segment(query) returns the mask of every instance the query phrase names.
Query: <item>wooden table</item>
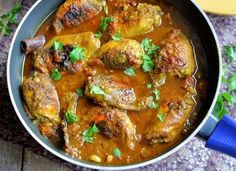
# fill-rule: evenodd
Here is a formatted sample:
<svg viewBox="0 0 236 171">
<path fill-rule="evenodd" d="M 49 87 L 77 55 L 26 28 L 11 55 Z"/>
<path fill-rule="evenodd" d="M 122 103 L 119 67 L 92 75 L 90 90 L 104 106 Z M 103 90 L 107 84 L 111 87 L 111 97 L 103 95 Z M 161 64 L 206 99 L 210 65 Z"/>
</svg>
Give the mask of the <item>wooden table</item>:
<svg viewBox="0 0 236 171">
<path fill-rule="evenodd" d="M 63 165 L 50 160 L 44 157 L 38 155 L 34 153 L 27 148 L 23 148 L 23 146 L 14 144 L 0 140 L 0 171 L 71 171 L 73 170 Z"/>
</svg>

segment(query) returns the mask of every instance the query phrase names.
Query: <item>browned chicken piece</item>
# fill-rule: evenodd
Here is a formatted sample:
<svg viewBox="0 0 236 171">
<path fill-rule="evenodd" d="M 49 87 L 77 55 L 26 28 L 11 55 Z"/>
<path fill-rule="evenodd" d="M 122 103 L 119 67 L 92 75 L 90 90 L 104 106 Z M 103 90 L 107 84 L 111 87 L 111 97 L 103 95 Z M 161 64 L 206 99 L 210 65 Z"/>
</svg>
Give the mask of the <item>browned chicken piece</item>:
<svg viewBox="0 0 236 171">
<path fill-rule="evenodd" d="M 61 106 L 62 109 L 63 107 L 64 111 L 69 111 L 75 113 L 76 113 L 77 103 L 77 102 L 79 98 L 80 97 L 76 94 L 78 93 L 73 92 L 73 93 L 71 92 L 67 92 L 69 93 L 64 93 L 61 98 L 60 100 Z"/>
<path fill-rule="evenodd" d="M 121 33 L 122 36 L 126 38 L 131 38 L 136 36 L 145 34 L 150 32 L 156 27 L 160 25 L 161 25 L 161 18 L 162 12 L 160 7 L 159 6 L 143 3 L 131 3 L 131 5 L 129 4 L 122 6 L 118 6 L 116 10 L 110 12 L 113 19 L 113 21 L 109 22 L 108 26 L 103 35 L 103 38 L 107 41 L 108 41 L 110 37 L 116 33 Z M 116 3 L 119 4 L 121 3 Z"/>
<path fill-rule="evenodd" d="M 88 121 L 96 124 L 100 131 L 99 133 L 108 139 L 113 139 L 114 137 L 119 138 L 119 141 L 122 141 L 124 145 L 125 145 L 129 148 L 132 149 L 134 148 L 135 138 L 135 132 L 136 134 L 135 128 L 131 122 L 128 116 L 126 111 L 113 108 L 105 107 L 106 108 L 98 107 L 93 107 L 88 113 Z"/>
<path fill-rule="evenodd" d="M 191 76 L 194 72 L 196 68 L 193 50 L 193 48 L 190 42 L 187 38 L 180 30 L 176 29 L 175 28 L 161 44 L 161 49 L 158 53 L 157 57 L 155 59 L 155 69 L 154 73 L 156 74 L 165 73 L 171 73 L 175 75 L 178 75 L 182 77 L 187 76 Z"/>
<path fill-rule="evenodd" d="M 175 136 L 179 134 L 180 133 L 185 122 L 189 116 L 195 104 L 192 98 L 185 99 L 178 98 L 174 99 L 170 99 L 160 104 L 157 115 L 161 115 L 159 117 L 163 117 L 164 119 L 162 122 L 158 117 L 156 118 L 150 124 L 146 129 L 144 136 L 145 141 L 149 144 L 154 145 L 152 144 L 157 144 L 171 142 Z"/>
<path fill-rule="evenodd" d="M 101 59 L 101 60 L 108 68 L 115 69 L 124 69 L 129 67 L 138 68 L 140 67 L 143 61 L 142 62 L 142 57 L 143 51 L 139 42 L 135 40 L 127 39 L 123 39 L 119 41 L 110 41 L 103 45 L 96 54 L 97 57 Z"/>
<path fill-rule="evenodd" d="M 67 35 L 57 36 L 52 40 L 47 43 L 44 47 L 34 51 L 33 55 L 33 59 L 34 67 L 41 72 L 49 74 L 47 73 L 54 68 L 59 68 L 75 72 L 79 71 L 83 68 L 85 63 L 94 53 L 100 46 L 100 40 L 94 37 L 94 34 L 91 32 L 83 32 L 85 33 Z M 71 62 L 69 56 L 70 52 L 77 47 L 84 48 L 85 54 L 85 58 L 84 60 L 80 60 L 74 63 Z M 55 41 L 60 42 L 63 44 L 62 48 L 58 50 L 54 50 L 53 45 L 53 40 L 57 40 Z"/>
<path fill-rule="evenodd" d="M 74 157 L 79 157 L 81 148 L 87 145 L 91 145 L 94 143 L 98 143 L 96 137 L 101 135 L 99 142 L 102 143 L 103 141 L 107 143 L 113 143 L 114 141 L 118 141 L 119 145 L 122 140 L 123 145 L 127 147 L 132 150 L 134 148 L 136 137 L 135 138 L 136 131 L 134 126 L 127 115 L 126 111 L 116 109 L 107 107 L 103 108 L 104 107 L 94 107 L 90 109 L 86 115 L 81 116 L 79 122 L 73 123 L 68 125 L 65 119 L 63 122 L 63 127 L 65 142 L 65 151 L 69 154 Z M 92 138 L 91 142 L 86 142 L 84 135 L 85 129 L 91 127 L 92 125 L 96 125 L 96 128 L 99 130 L 96 135 Z M 101 150 L 99 145 L 98 148 L 93 150 Z M 71 103 L 75 102 L 73 97 Z M 109 141 L 104 141 L 109 138 Z"/>
<path fill-rule="evenodd" d="M 147 108 L 147 99 L 146 99 L 142 101 L 138 101 L 135 94 L 134 89 L 126 86 L 126 85 L 119 83 L 114 80 L 109 76 L 104 75 L 100 74 L 96 74 L 89 77 L 86 83 L 85 94 L 85 95 L 91 99 L 96 103 L 102 106 L 108 106 L 115 107 L 120 109 L 129 110 L 139 111 L 144 110 Z"/>
<path fill-rule="evenodd" d="M 56 13 L 53 23 L 53 26 L 56 32 L 58 33 L 65 27 L 72 27 L 77 26 L 81 23 L 88 20 L 93 17 L 97 15 L 101 10 L 105 2 L 105 0 L 66 0 L 59 8 Z"/>
<path fill-rule="evenodd" d="M 154 119 L 145 130 L 146 130 L 144 134 L 144 138 L 147 143 L 153 145 L 153 144 L 157 144 L 171 142 L 175 137 L 177 135 L 181 132 L 184 125 L 184 124 L 190 115 L 195 106 L 195 102 L 193 98 L 194 95 L 196 95 L 195 82 L 195 80 L 191 77 L 189 77 L 183 80 L 183 86 L 182 88 L 186 91 L 183 96 L 173 97 L 168 99 L 161 102 L 157 114 L 157 118 Z"/>
<path fill-rule="evenodd" d="M 22 85 L 23 89 L 23 93 L 24 99 L 26 103 L 27 109 L 29 110 L 30 114 L 33 118 L 35 120 L 40 123 L 49 122 L 55 124 L 60 124 L 61 120 L 59 113 L 60 109 L 60 105 L 57 93 L 55 87 L 50 79 L 48 75 L 42 73 L 36 72 L 34 72 L 29 78 L 25 78 Z"/>
<path fill-rule="evenodd" d="M 27 108 L 32 116 L 36 119 L 43 122 L 44 121 L 50 121 L 54 123 L 59 124 L 61 120 L 59 116 L 60 105 L 57 93 L 55 87 L 48 76 L 48 75 L 41 73 L 38 72 L 34 72 L 29 78 L 25 78 L 23 82 L 23 93 L 24 99 L 26 103 Z"/>
<path fill-rule="evenodd" d="M 32 53 L 34 54 L 29 54 L 33 56 L 32 57 L 33 65 L 36 70 L 46 74 L 49 74 L 48 68 L 50 67 L 48 66 L 52 61 L 50 59 L 50 53 L 51 55 L 50 49 L 37 49 L 37 50 Z"/>
</svg>

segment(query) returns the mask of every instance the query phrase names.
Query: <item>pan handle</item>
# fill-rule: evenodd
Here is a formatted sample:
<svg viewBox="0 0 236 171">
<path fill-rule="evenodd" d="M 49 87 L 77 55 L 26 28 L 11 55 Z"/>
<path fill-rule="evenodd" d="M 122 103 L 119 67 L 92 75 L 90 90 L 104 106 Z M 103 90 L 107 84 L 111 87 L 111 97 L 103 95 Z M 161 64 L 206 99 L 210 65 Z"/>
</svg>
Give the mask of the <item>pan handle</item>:
<svg viewBox="0 0 236 171">
<path fill-rule="evenodd" d="M 226 115 L 219 121 L 212 115 L 211 115 L 206 123 L 199 132 L 198 135 L 199 136 L 205 140 L 206 140 L 206 147 L 229 155 L 236 158 L 236 122 L 233 118 L 228 115 Z"/>
</svg>

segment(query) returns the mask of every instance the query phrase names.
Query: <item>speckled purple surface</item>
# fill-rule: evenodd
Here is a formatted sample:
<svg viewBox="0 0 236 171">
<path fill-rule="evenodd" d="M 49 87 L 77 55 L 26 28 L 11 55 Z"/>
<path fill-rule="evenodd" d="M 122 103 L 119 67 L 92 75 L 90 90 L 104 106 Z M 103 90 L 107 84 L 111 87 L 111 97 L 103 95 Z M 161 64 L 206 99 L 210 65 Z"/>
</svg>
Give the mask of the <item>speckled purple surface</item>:
<svg viewBox="0 0 236 171">
<path fill-rule="evenodd" d="M 36 142 L 31 137 L 26 131 L 18 119 L 14 111 L 9 98 L 7 89 L 6 74 L 6 68 L 7 56 L 10 44 L 12 38 L 12 34 L 10 37 L 2 37 L 0 40 L 0 106 L 1 111 L 0 114 L 0 137 L 5 140 L 12 141 L 10 142 L 21 144 L 25 146 L 30 147 L 37 153 L 59 162 L 63 162 L 66 166 L 67 165 L 76 170 L 90 170 L 72 165 L 59 159 L 51 154 L 45 150 Z M 216 170 L 222 171 L 225 170 L 236 170 L 236 159 L 230 157 L 211 150 L 206 149 L 203 142 L 196 138 L 193 138 L 188 144 L 183 147 L 177 152 L 173 154 L 167 158 L 157 163 L 141 168 L 134 170 L 192 170 L 196 171 L 207 170 L 211 171 Z M 227 44 L 236 44 L 236 16 L 227 17 L 225 16 L 208 15 L 216 31 L 223 51 L 223 46 Z M 23 8 L 19 18 L 21 18 L 33 4 L 37 0 L 25 0 L 22 2 Z M 235 72 L 235 67 L 233 64 L 229 64 L 231 72 Z M 235 106 L 230 108 L 231 113 L 236 114 L 236 110 Z M 224 64 L 228 63 L 228 61 L 224 55 Z"/>
</svg>

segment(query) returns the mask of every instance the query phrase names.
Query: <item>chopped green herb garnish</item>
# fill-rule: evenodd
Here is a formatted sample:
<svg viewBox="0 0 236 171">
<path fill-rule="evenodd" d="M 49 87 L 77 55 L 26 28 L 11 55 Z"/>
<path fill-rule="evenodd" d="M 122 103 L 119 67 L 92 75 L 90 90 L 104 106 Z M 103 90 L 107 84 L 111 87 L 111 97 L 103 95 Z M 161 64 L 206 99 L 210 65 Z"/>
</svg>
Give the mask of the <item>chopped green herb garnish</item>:
<svg viewBox="0 0 236 171">
<path fill-rule="evenodd" d="M 151 109 L 157 109 L 158 107 L 157 101 L 156 103 L 153 96 L 149 96 L 148 108 L 149 107 Z"/>
<path fill-rule="evenodd" d="M 51 78 L 56 81 L 57 81 L 61 79 L 61 74 L 59 70 L 58 69 L 54 69 L 53 71 L 52 69 Z"/>
<path fill-rule="evenodd" d="M 100 31 L 96 33 L 94 33 L 94 35 L 95 37 L 100 39 L 102 37 L 102 33 Z"/>
<path fill-rule="evenodd" d="M 236 101 L 235 97 L 230 94 L 231 93 L 225 92 L 223 93 L 221 93 L 220 96 L 222 96 L 224 99 L 225 100 L 229 103 L 231 104 L 235 104 L 236 102 Z"/>
<path fill-rule="evenodd" d="M 213 114 L 216 116 L 220 119 L 226 114 L 227 114 L 227 110 L 226 110 L 222 96 L 219 95 L 216 103 L 213 110 Z"/>
<path fill-rule="evenodd" d="M 230 59 L 236 60 L 236 46 L 230 45 L 226 46 L 225 47 L 227 57 L 232 58 Z"/>
<path fill-rule="evenodd" d="M 129 76 L 135 76 L 135 72 L 133 68 L 131 66 L 130 68 L 126 68 L 124 71 L 125 74 Z"/>
<path fill-rule="evenodd" d="M 108 27 L 108 23 L 113 21 L 113 18 L 111 17 L 104 17 L 106 18 L 102 18 L 102 19 L 99 26 L 101 32 L 103 33 L 106 29 Z"/>
<path fill-rule="evenodd" d="M 162 123 L 164 121 L 165 117 L 166 116 L 162 113 L 161 113 L 157 115 L 157 117 Z"/>
<path fill-rule="evenodd" d="M 217 99 L 217 101 L 213 110 L 213 114 L 220 119 L 226 114 L 228 113 L 227 108 L 226 110 L 225 102 L 229 103 L 230 104 L 235 104 L 236 102 L 236 100 L 234 96 L 229 93 L 225 92 L 224 93 L 220 93 Z"/>
<path fill-rule="evenodd" d="M 79 97 L 83 97 L 84 95 L 84 94 L 83 90 L 79 88 L 79 89 L 76 90 L 76 92 Z"/>
<path fill-rule="evenodd" d="M 55 51 L 60 50 L 62 49 L 63 45 L 61 42 L 57 42 L 56 40 L 53 40 L 53 47 Z"/>
<path fill-rule="evenodd" d="M 153 44 L 151 39 L 147 38 L 146 38 L 141 42 L 141 46 L 144 52 L 143 57 L 143 62 L 142 67 L 144 71 L 145 72 L 149 72 L 153 70 L 155 66 L 155 65 L 152 59 L 156 53 L 156 51 L 160 49 L 159 47 Z"/>
<path fill-rule="evenodd" d="M 228 86 L 228 90 L 231 91 L 235 91 L 236 89 L 236 74 L 232 74 L 229 78 L 227 82 Z"/>
<path fill-rule="evenodd" d="M 17 24 L 18 15 L 21 9 L 21 5 L 20 3 L 16 3 L 12 9 L 8 12 L 4 14 L 1 16 L 0 17 L 0 34 L 2 34 L 2 33 L 8 36 L 10 36 L 10 35 L 13 31 L 10 27 L 13 25 L 17 25 L 18 23 Z"/>
<path fill-rule="evenodd" d="M 69 54 L 69 57 L 71 62 L 74 63 L 80 60 L 85 60 L 85 49 L 80 47 L 78 47 L 74 48 Z"/>
<path fill-rule="evenodd" d="M 147 38 L 143 39 L 143 41 L 141 42 L 141 46 L 146 54 L 151 56 L 155 54 L 157 50 L 161 49 L 160 48 L 152 43 L 152 40 L 148 38 Z"/>
<path fill-rule="evenodd" d="M 114 35 L 112 35 L 112 40 L 117 41 L 121 40 L 122 37 L 120 33 L 119 32 Z"/>
<path fill-rule="evenodd" d="M 121 150 L 120 152 L 119 148 L 114 148 L 113 150 L 113 154 L 117 157 L 121 159 L 122 155 Z"/>
<path fill-rule="evenodd" d="M 94 123 L 94 125 L 83 132 L 82 135 L 83 140 L 88 143 L 92 143 L 94 139 L 94 135 L 100 131 L 96 125 Z"/>
<path fill-rule="evenodd" d="M 68 124 L 74 123 L 79 121 L 79 117 L 74 113 L 70 111 L 66 111 L 65 116 L 66 116 L 66 120 Z"/>
<path fill-rule="evenodd" d="M 142 67 L 144 71 L 145 72 L 149 72 L 153 70 L 155 66 L 154 62 L 152 60 L 148 55 L 144 54 L 143 55 L 143 62 Z"/>
<path fill-rule="evenodd" d="M 156 102 L 152 101 L 153 102 L 148 103 L 148 107 L 151 109 L 157 109 L 158 108 L 158 104 Z"/>
<path fill-rule="evenodd" d="M 150 82 L 148 85 L 147 83 L 147 88 L 150 89 L 152 88 L 152 84 Z"/>
<path fill-rule="evenodd" d="M 227 61 L 229 60 L 224 61 L 226 62 L 223 66 L 222 81 L 223 87 L 224 85 L 224 90 L 227 90 L 227 92 L 222 92 L 219 94 L 215 105 L 213 111 L 214 116 L 218 118 L 220 121 L 225 114 L 229 114 L 228 109 L 229 108 L 231 108 L 231 106 L 236 104 L 236 98 L 235 94 L 236 90 L 236 74 L 229 69 L 235 65 L 236 57 L 236 45 L 227 45 L 226 47 L 225 45 L 225 50 L 226 56 L 230 59 L 230 65 Z"/>
<path fill-rule="evenodd" d="M 156 89 L 152 92 L 155 94 L 156 100 L 159 100 L 160 98 L 160 92 Z"/>
<path fill-rule="evenodd" d="M 106 95 L 104 91 L 102 91 L 104 90 L 100 88 L 102 87 L 97 86 L 93 85 L 95 86 L 92 86 L 90 90 L 90 94 L 104 95 Z"/>
</svg>

